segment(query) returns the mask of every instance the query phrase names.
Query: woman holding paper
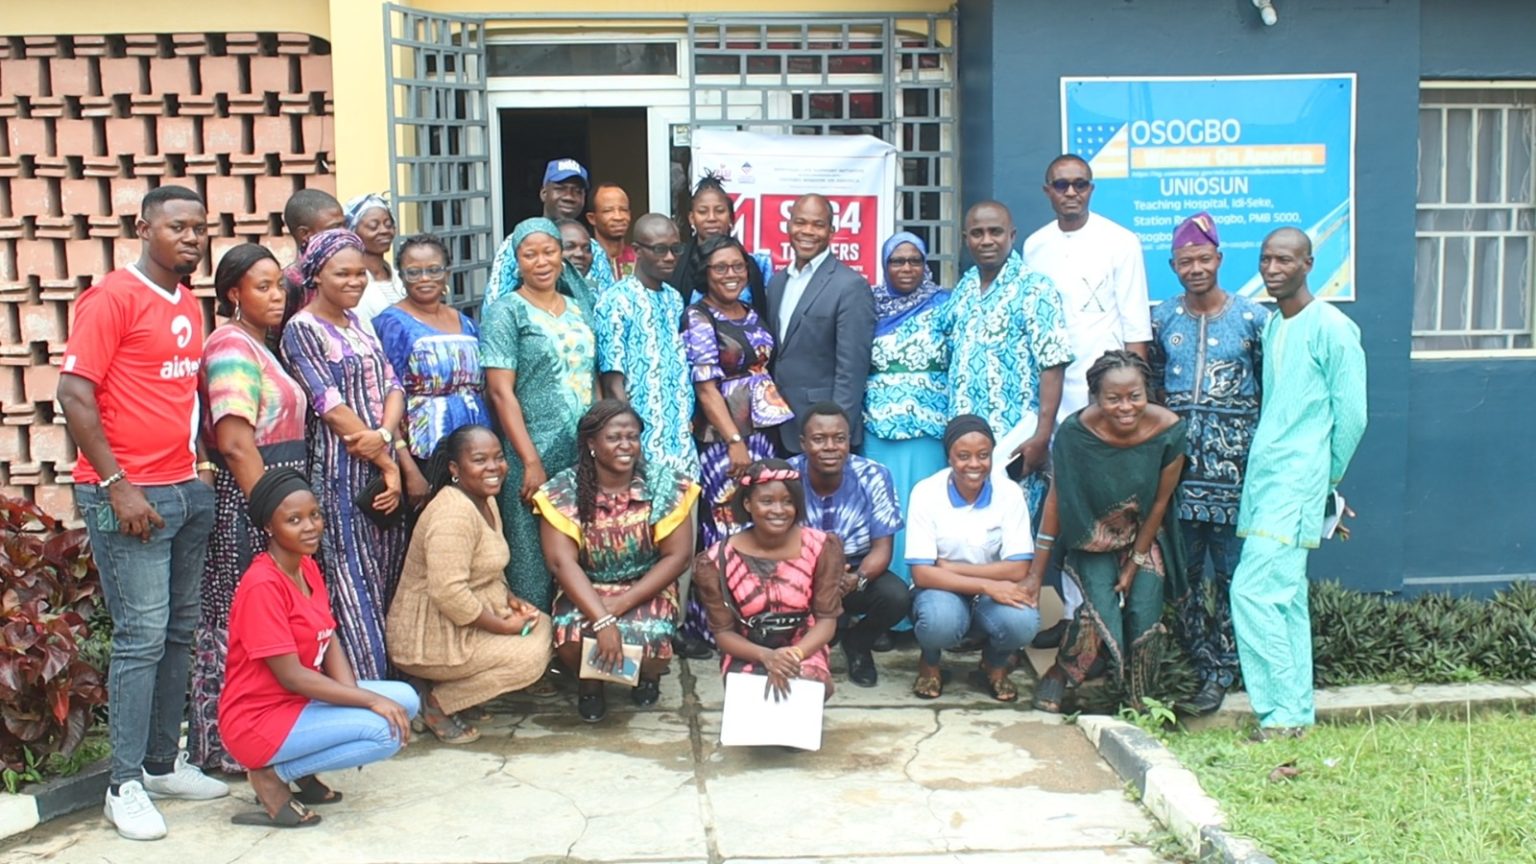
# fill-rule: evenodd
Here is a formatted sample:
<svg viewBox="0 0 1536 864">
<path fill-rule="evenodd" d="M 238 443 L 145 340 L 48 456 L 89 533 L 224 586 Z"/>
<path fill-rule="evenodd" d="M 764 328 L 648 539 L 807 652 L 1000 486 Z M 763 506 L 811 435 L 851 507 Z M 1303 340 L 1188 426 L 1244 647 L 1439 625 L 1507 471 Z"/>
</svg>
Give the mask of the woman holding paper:
<svg viewBox="0 0 1536 864">
<path fill-rule="evenodd" d="M 669 663 L 678 612 L 677 581 L 686 568 L 694 547 L 691 513 L 700 491 L 698 484 L 667 467 L 644 463 L 640 445 L 642 421 L 628 403 L 605 398 L 589 408 L 577 423 L 577 464 L 548 480 L 533 497 L 545 559 L 560 588 L 553 603 L 554 641 L 563 665 L 580 675 L 584 662 L 611 676 L 623 669 L 625 648 L 639 649 L 639 670 L 630 698 L 639 707 L 654 705 L 659 698 L 659 681 Z M 597 722 L 607 714 L 603 681 L 585 677 L 579 684 L 578 714 L 586 722 Z"/>
<path fill-rule="evenodd" d="M 415 526 L 398 590 L 386 623 L 390 659 L 405 673 L 425 683 L 421 722 L 444 744 L 468 744 L 480 738 L 472 722 L 486 716 L 473 708 L 495 697 L 527 687 L 543 675 L 550 657 L 551 624 L 549 618 L 508 590 L 503 572 L 511 553 L 502 532 L 496 497 L 508 474 L 500 439 L 486 426 L 469 423 L 439 440 L 428 468 L 431 496 Z"/>
<path fill-rule="evenodd" d="M 783 460 L 767 459 L 751 463 L 740 476 L 732 504 L 737 522 L 748 527 L 708 548 L 694 560 L 694 586 L 706 610 L 710 626 L 722 654 L 722 671 L 766 674 L 775 693 L 787 696 L 791 677 L 821 681 L 828 699 L 832 692 L 827 648 L 842 613 L 840 580 L 845 570 L 844 550 L 838 537 L 801 524 L 806 513 L 800 473 Z"/>
<path fill-rule="evenodd" d="M 1059 714 L 1067 688 L 1081 683 L 1096 660 L 1106 655 L 1123 683 L 1128 680 L 1131 703 L 1138 707 L 1150 674 L 1155 670 L 1165 629 L 1160 621 L 1165 598 L 1178 601 L 1185 591 L 1180 528 L 1170 503 L 1185 463 L 1186 423 L 1170 410 L 1148 402 L 1150 368 L 1140 356 L 1123 350 L 1106 351 L 1086 372 L 1091 404 L 1068 417 L 1057 431 L 1053 449 L 1055 480 L 1047 497 L 1036 544 L 1041 554 L 1031 562 L 1029 584 L 1037 593 L 1051 545 L 1060 545 L 1065 552 L 1063 573 L 1080 587 L 1084 600 L 1067 630 L 1055 662 L 1035 689 L 1034 708 Z"/>
</svg>

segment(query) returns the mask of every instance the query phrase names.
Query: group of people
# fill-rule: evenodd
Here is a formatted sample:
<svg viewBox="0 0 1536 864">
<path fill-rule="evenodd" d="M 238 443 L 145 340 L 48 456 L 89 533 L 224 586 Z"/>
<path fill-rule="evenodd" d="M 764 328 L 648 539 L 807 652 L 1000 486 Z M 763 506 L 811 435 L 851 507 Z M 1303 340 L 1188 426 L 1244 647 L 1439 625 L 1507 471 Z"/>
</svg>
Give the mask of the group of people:
<svg viewBox="0 0 1536 864">
<path fill-rule="evenodd" d="M 255 243 L 230 248 L 214 271 L 219 324 L 206 339 L 199 304 L 184 283 L 202 257 L 208 214 L 194 191 L 166 184 L 145 195 L 137 225 L 143 255 L 80 296 L 58 395 L 80 455 L 77 490 L 116 630 L 109 682 L 113 770 L 104 812 L 124 837 L 152 840 L 167 830 L 150 797 L 221 797 L 228 787 L 199 769 L 248 773 L 263 808 L 236 821 L 292 828 L 319 822 L 312 808 L 341 798 L 316 775 L 390 756 L 416 731 L 453 745 L 476 740 L 487 702 L 515 690 L 551 691 L 550 668 L 575 676 L 582 720 L 606 716 L 606 681 L 626 680 L 635 705 L 653 705 L 672 656 L 721 657 L 721 670 L 764 673 L 779 692 L 795 677 L 832 685 L 828 647 L 839 643 L 853 685 L 878 683 L 873 655 L 894 630 L 910 629 L 921 652 L 914 695 L 940 697 L 945 651 L 980 649 L 972 680 L 999 701 L 1019 698 L 1010 675 L 1028 644 L 1058 650 L 1033 705 L 1060 712 L 1071 688 L 1108 671 L 1140 698 L 1159 654 L 1167 599 L 1204 683 L 1193 710 L 1213 711 L 1241 668 L 1263 729 L 1296 729 L 1312 722 L 1304 559 L 1365 425 L 1364 363 L 1355 326 L 1306 290 L 1312 250 L 1304 232 L 1282 228 L 1266 240 L 1259 267 L 1280 314 L 1220 289 L 1218 229 L 1206 213 L 1191 217 L 1175 232 L 1171 264 L 1186 292 L 1151 311 L 1137 237 L 1089 210 L 1092 176 L 1083 159 L 1063 155 L 1048 166 L 1043 189 L 1058 217 L 1019 245 L 1009 208 L 992 200 L 970 207 L 962 231 L 973 265 L 950 291 L 934 281 L 922 237 L 903 231 L 885 241 L 874 287 L 831 253 L 836 213 L 822 195 L 802 195 L 788 212 L 791 259 L 783 269 L 733 238 L 733 202 L 716 176 L 700 179 L 684 222 L 654 212 L 631 220 L 627 195 L 569 158 L 550 161 L 540 193 L 544 215 L 518 223 L 497 252 L 478 321 L 447 304 L 450 251 L 432 234 L 397 239 L 388 202 L 372 194 L 343 203 L 315 189 L 293 195 L 283 219 L 300 252 L 288 269 Z M 1064 619 L 1042 631 L 1037 599 L 1046 584 L 1063 595 Z M 179 726 L 190 680 L 189 752 L 178 753 Z"/>
</svg>

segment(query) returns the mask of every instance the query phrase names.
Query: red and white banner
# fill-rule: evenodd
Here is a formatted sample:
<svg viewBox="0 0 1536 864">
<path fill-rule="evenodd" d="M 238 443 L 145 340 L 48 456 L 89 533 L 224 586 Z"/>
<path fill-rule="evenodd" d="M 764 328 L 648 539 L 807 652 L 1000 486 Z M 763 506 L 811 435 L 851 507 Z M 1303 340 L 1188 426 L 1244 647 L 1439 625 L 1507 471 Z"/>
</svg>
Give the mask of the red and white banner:
<svg viewBox="0 0 1536 864">
<path fill-rule="evenodd" d="M 769 252 L 777 269 L 788 265 L 793 254 L 789 239 L 789 210 L 798 196 L 815 192 L 827 197 L 834 212 L 833 254 L 873 284 L 881 280 L 879 256 L 881 242 L 895 232 L 896 147 L 873 136 L 829 136 L 775 135 L 699 128 L 692 135 L 692 167 L 695 181 L 707 171 L 717 173 L 736 204 L 734 234 L 748 250 Z"/>
</svg>

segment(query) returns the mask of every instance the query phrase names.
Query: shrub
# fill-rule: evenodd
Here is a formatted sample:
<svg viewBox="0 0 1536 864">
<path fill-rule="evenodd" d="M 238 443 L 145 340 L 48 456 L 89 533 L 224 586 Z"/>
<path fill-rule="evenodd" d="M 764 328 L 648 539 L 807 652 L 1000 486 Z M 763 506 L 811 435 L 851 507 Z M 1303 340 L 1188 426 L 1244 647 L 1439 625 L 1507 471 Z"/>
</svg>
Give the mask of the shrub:
<svg viewBox="0 0 1536 864">
<path fill-rule="evenodd" d="M 51 754 L 71 755 L 81 743 L 98 707 L 106 703 L 103 673 L 80 656 L 81 643 L 90 636 L 90 621 L 100 605 L 100 583 L 84 529 L 68 529 L 29 502 L 0 496 L 0 721 L 0 766 L 21 773 Z"/>
</svg>

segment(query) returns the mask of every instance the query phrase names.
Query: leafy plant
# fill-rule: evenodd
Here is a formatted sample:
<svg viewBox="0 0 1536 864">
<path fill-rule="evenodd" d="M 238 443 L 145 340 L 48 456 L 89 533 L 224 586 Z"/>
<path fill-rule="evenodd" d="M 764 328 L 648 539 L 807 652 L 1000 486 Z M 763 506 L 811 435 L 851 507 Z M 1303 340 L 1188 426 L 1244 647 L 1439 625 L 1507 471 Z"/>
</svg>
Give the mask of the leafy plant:
<svg viewBox="0 0 1536 864">
<path fill-rule="evenodd" d="M 69 529 L 28 501 L 0 496 L 0 722 L 0 766 L 17 776 L 5 775 L 5 786 L 33 778 L 42 762 L 52 754 L 71 755 L 82 742 L 98 708 L 107 702 L 102 672 L 80 656 L 81 643 L 91 635 L 90 619 L 100 611 L 100 582 L 84 529 Z"/>
<path fill-rule="evenodd" d="M 1118 713 L 1119 718 L 1136 726 L 1149 734 L 1156 736 L 1167 730 L 1175 727 L 1179 722 L 1172 703 L 1165 703 L 1153 697 L 1144 697 L 1142 701 L 1143 705 L 1141 711 L 1129 706 L 1122 707 Z"/>
</svg>

